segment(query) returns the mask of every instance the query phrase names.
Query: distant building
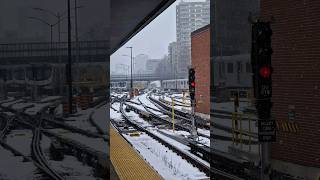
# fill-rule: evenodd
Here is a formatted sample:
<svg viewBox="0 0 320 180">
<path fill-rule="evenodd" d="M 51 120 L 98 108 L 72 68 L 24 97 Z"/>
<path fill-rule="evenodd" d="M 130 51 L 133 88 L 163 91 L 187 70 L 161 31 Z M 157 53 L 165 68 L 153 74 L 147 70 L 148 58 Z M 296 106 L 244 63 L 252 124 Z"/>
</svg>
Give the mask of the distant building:
<svg viewBox="0 0 320 180">
<path fill-rule="evenodd" d="M 210 25 L 201 28 L 191 33 L 191 55 L 192 67 L 195 68 L 196 84 L 196 99 L 197 105 L 195 109 L 196 114 L 204 118 L 209 120 L 210 118 L 210 62 Z"/>
<path fill-rule="evenodd" d="M 146 64 L 149 58 L 149 56 L 145 54 L 140 54 L 134 57 L 134 70 L 133 68 L 134 72 L 132 73 L 136 74 L 140 74 L 145 72 L 146 70 Z"/>
<path fill-rule="evenodd" d="M 175 42 L 173 42 L 169 44 L 168 49 L 168 59 L 170 66 L 169 65 L 170 71 L 170 76 L 172 79 L 176 79 L 177 75 L 177 43 Z"/>
<path fill-rule="evenodd" d="M 158 66 L 161 61 L 161 59 L 149 59 L 146 63 L 146 73 L 149 74 L 154 74 Z"/>
<path fill-rule="evenodd" d="M 185 77 L 187 74 L 188 66 L 192 65 L 191 64 L 191 37 L 190 39 L 191 32 L 206 25 L 210 23 L 210 0 L 204 1 L 182 1 L 177 5 L 176 10 L 176 26 L 177 46 L 177 50 L 178 54 L 177 59 L 177 71 L 180 77 Z"/>
</svg>

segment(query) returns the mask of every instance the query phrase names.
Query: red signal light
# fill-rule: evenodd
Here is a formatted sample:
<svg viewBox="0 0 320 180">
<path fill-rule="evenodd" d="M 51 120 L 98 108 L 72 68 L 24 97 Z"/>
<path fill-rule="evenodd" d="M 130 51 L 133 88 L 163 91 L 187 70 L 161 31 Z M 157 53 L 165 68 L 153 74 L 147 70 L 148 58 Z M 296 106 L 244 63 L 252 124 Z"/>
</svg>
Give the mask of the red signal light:
<svg viewBox="0 0 320 180">
<path fill-rule="evenodd" d="M 271 68 L 267 66 L 265 66 L 261 68 L 259 72 L 260 74 L 263 78 L 270 78 L 271 74 Z"/>
<path fill-rule="evenodd" d="M 195 82 L 191 82 L 191 86 L 194 87 L 195 87 Z"/>
</svg>

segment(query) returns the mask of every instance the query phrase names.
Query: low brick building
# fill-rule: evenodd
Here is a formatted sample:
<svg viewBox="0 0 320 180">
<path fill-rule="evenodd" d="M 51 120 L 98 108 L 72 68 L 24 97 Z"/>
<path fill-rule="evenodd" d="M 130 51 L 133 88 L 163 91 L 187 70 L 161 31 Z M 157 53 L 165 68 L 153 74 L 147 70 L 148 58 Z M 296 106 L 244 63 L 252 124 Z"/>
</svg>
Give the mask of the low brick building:
<svg viewBox="0 0 320 180">
<path fill-rule="evenodd" d="M 273 143 L 271 149 L 271 157 L 273 160 L 273 167 L 285 172 L 309 179 L 315 179 L 320 177 L 320 92 L 320 62 L 319 58 L 320 54 L 320 0 L 307 0 L 303 1 L 295 0 L 261 0 L 261 11 L 262 17 L 266 20 L 270 20 L 272 16 L 275 22 L 271 24 L 273 30 L 272 43 L 273 52 L 272 59 L 272 64 L 274 68 L 273 79 L 273 95 L 272 100 L 274 104 L 272 109 L 274 116 L 280 127 L 277 136 L 277 142 Z M 298 126 L 297 132 L 288 130 L 281 125 L 283 122 L 294 123 Z"/>
<path fill-rule="evenodd" d="M 207 119 L 210 119 L 210 25 L 207 25 L 191 33 L 191 55 L 192 67 L 195 68 L 196 74 L 196 97 L 197 105 L 195 109 L 196 114 Z"/>
</svg>

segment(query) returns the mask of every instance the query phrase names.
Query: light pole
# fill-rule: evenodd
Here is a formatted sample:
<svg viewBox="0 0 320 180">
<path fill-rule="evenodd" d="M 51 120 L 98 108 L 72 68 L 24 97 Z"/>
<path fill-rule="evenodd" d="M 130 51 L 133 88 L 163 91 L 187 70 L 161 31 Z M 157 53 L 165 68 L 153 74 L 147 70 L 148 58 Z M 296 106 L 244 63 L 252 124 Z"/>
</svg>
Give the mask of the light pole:
<svg viewBox="0 0 320 180">
<path fill-rule="evenodd" d="M 133 75 L 132 77 L 133 73 L 132 75 L 133 71 L 133 60 L 132 51 L 133 47 L 131 45 L 130 47 L 126 47 L 126 48 L 130 48 L 131 56 L 130 54 L 131 60 L 131 73 L 130 88 L 131 88 L 130 91 L 130 95 L 132 98 L 133 94 Z M 122 56 L 126 56 L 128 55 L 124 55 Z"/>
<path fill-rule="evenodd" d="M 71 24 L 70 7 L 70 0 L 68 0 L 68 10 L 67 8 L 68 16 L 68 57 L 67 74 L 68 85 L 69 101 L 69 114 L 72 114 L 72 98 L 73 100 L 72 93 L 72 78 L 71 65 L 72 61 L 71 56 Z"/>
<path fill-rule="evenodd" d="M 27 17 L 30 19 L 35 20 L 41 22 L 46 25 L 50 27 L 50 47 L 51 45 L 50 54 L 51 52 L 53 40 L 53 36 L 52 32 L 54 32 L 52 30 L 55 25 L 57 25 L 57 23 L 51 24 L 42 19 L 35 17 Z"/>
</svg>

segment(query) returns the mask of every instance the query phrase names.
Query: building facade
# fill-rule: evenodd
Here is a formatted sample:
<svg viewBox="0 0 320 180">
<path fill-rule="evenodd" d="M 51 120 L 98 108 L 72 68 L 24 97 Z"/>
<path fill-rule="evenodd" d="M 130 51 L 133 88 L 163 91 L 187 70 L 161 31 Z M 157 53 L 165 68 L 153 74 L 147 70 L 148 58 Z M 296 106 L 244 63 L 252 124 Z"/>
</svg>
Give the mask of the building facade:
<svg viewBox="0 0 320 180">
<path fill-rule="evenodd" d="M 155 73 L 158 66 L 161 61 L 161 59 L 149 59 L 146 63 L 146 73 L 149 74 L 153 74 Z"/>
<path fill-rule="evenodd" d="M 171 79 L 177 79 L 177 43 L 175 42 L 173 42 L 169 44 L 168 49 L 168 59 L 170 66 L 171 71 L 170 75 Z"/>
<path fill-rule="evenodd" d="M 272 110 L 276 121 L 280 126 L 277 133 L 277 141 L 272 144 L 271 150 L 272 166 L 279 171 L 307 179 L 318 179 L 320 176 L 320 143 L 319 139 L 320 135 L 320 106 L 318 102 L 320 102 L 320 63 L 319 59 L 320 45 L 320 23 L 318 23 L 320 19 L 320 1 L 316 0 L 301 1 L 289 0 L 282 1 L 272 0 L 261 0 L 261 15 L 267 22 L 272 16 L 275 22 L 271 24 L 273 33 L 272 38 L 272 47 L 273 51 L 272 58 L 272 64 L 274 71 L 272 78 L 273 82 L 273 93 L 272 98 L 273 106 Z M 298 126 L 297 131 L 288 130 L 282 127 L 284 123 L 296 124 Z"/>
<path fill-rule="evenodd" d="M 210 120 L 210 24 L 191 33 L 191 55 L 192 67 L 195 68 L 196 84 L 196 99 L 197 105 L 195 109 L 196 114 L 206 119 Z"/>
<path fill-rule="evenodd" d="M 178 54 L 177 59 L 177 72 L 180 77 L 186 77 L 188 72 L 188 68 L 191 64 L 191 32 L 206 25 L 210 23 L 210 0 L 206 0 L 204 1 L 182 1 L 177 5 L 176 10 L 176 23 L 177 45 L 177 50 Z"/>
</svg>

